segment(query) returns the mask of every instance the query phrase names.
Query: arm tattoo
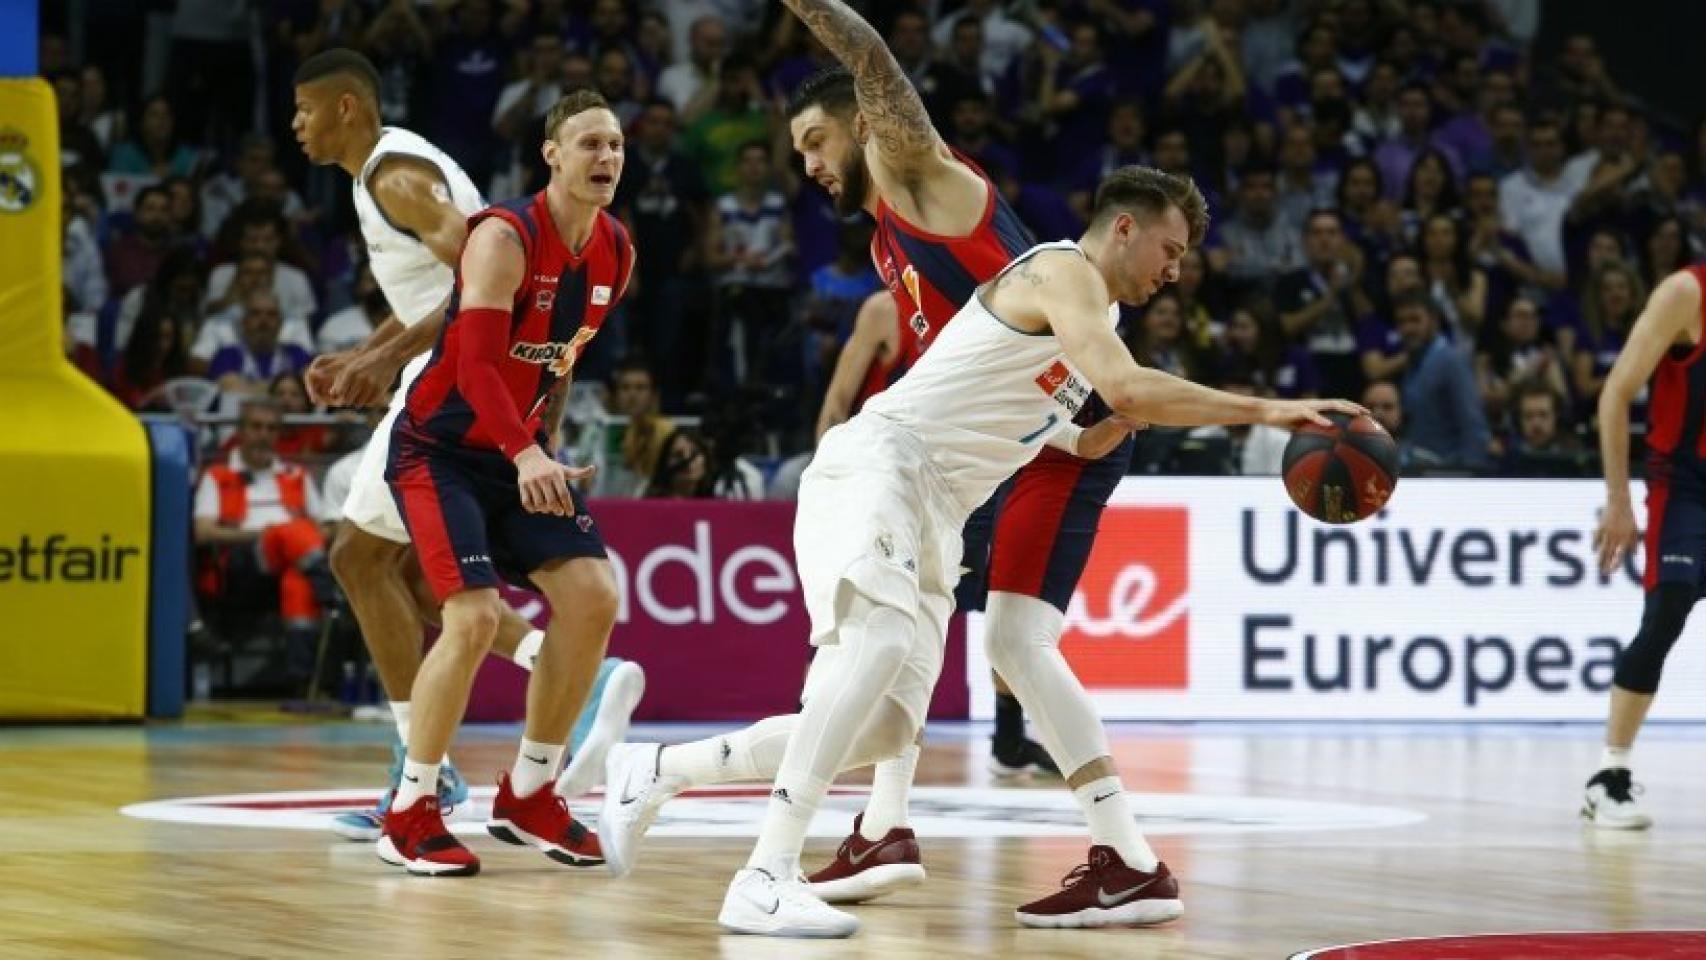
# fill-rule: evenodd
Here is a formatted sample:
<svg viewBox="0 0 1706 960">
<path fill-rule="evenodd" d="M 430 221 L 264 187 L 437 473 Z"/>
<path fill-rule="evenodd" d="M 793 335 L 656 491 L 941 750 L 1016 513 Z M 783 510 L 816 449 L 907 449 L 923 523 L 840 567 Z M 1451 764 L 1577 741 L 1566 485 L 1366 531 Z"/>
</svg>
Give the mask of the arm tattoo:
<svg viewBox="0 0 1706 960">
<path fill-rule="evenodd" d="M 1011 269 L 1004 272 L 995 280 L 991 287 L 991 292 L 1000 289 L 1010 281 L 1024 280 L 1034 288 L 1039 288 L 1044 284 L 1045 278 L 1034 269 L 1034 260 L 1027 259 Z"/>
<path fill-rule="evenodd" d="M 880 153 L 895 173 L 908 180 L 917 171 L 917 160 L 936 150 L 937 136 L 918 93 L 885 44 L 879 33 L 855 11 L 839 0 L 783 0 L 821 42 L 854 75 L 858 106 L 870 127 Z"/>
</svg>

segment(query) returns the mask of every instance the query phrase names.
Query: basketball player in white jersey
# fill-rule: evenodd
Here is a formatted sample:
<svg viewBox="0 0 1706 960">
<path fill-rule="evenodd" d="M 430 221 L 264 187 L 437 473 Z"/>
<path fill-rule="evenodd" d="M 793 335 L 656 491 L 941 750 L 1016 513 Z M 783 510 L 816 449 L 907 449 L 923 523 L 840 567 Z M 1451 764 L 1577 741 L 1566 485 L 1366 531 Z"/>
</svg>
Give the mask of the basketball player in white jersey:
<svg viewBox="0 0 1706 960">
<path fill-rule="evenodd" d="M 1326 422 L 1324 411 L 1362 412 L 1344 400 L 1277 401 L 1216 391 L 1136 364 L 1114 332 L 1118 302 L 1140 304 L 1177 275 L 1179 260 L 1206 230 L 1207 208 L 1194 183 L 1150 168 L 1126 167 L 1104 180 L 1084 238 L 1034 246 L 977 291 L 910 371 L 851 420 L 827 433 L 801 485 L 794 546 L 818 655 L 807 679 L 800 715 L 768 719 L 733 735 L 678 746 L 624 745 L 611 751 L 600 832 L 607 861 L 619 875 L 632 867 L 637 840 L 664 799 L 693 784 L 739 773 L 744 779 L 777 771 L 758 845 L 726 893 L 719 922 L 731 932 L 797 937 L 840 937 L 856 932 L 858 920 L 818 899 L 800 875 L 799 857 L 807 826 L 837 772 L 895 755 L 910 743 L 939 673 L 966 517 L 1069 422 L 1093 389 L 1127 421 L 1173 426 L 1260 423 L 1283 427 Z M 1177 884 L 1139 833 L 1107 751 L 1105 734 L 1081 686 L 1057 654 L 1047 685 L 1028 692 L 1047 746 L 1055 756 L 1079 755 L 1066 741 L 1091 740 L 1104 793 L 1080 798 L 1091 825 L 1091 855 L 1059 892 L 1020 909 L 1019 920 L 1038 927 L 1157 923 L 1182 914 Z M 1109 419 L 1083 432 L 1124 429 Z"/>
<path fill-rule="evenodd" d="M 385 418 L 374 431 L 352 480 L 342 524 L 331 554 L 333 570 L 348 597 L 388 695 L 403 744 L 409 740 L 409 694 L 421 661 L 424 615 L 432 612 L 413 552 L 384 475 L 391 424 L 440 331 L 466 232 L 466 218 L 486 206 L 479 191 L 455 161 L 412 131 L 379 125 L 378 73 L 361 53 L 334 48 L 307 59 L 296 73 L 293 131 L 311 163 L 336 164 L 352 175 L 354 201 L 372 271 L 393 314 L 353 351 L 319 357 L 306 379 L 315 400 L 347 407 L 381 403 L 401 367 L 403 374 Z M 611 658 L 603 663 L 571 741 L 579 746 L 558 782 L 558 791 L 569 797 L 588 791 L 601 775 L 605 750 L 624 736 L 633 709 L 644 690 L 639 665 Z M 493 648 L 530 671 L 544 635 L 507 607 Z M 336 831 L 350 839 L 377 840 L 389 792 L 376 809 L 337 817 Z M 444 764 L 440 800 L 446 810 L 466 798 L 467 790 L 452 766 Z M 394 764 L 392 788 L 401 765 Z"/>
</svg>

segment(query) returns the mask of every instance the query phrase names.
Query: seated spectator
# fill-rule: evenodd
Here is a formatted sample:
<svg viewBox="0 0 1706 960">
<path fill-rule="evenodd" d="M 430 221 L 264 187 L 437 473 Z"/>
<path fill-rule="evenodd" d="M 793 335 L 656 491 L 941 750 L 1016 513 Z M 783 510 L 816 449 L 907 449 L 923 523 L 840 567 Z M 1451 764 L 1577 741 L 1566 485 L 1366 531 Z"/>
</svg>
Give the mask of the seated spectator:
<svg viewBox="0 0 1706 960">
<path fill-rule="evenodd" d="M 689 57 L 663 69 L 657 84 L 657 94 L 672 103 L 684 122 L 690 124 L 710 109 L 717 95 L 719 65 L 727 55 L 729 45 L 727 28 L 721 19 L 713 14 L 694 19 L 689 31 Z"/>
<path fill-rule="evenodd" d="M 648 481 L 656 475 L 659 461 L 666 443 L 676 433 L 676 424 L 660 413 L 660 397 L 654 374 L 642 357 L 629 357 L 618 365 L 613 378 L 611 403 L 613 413 L 628 418 L 621 434 L 619 462 L 607 464 L 606 478 L 599 483 L 599 491 L 606 496 L 644 496 Z"/>
<path fill-rule="evenodd" d="M 1506 445 L 1503 467 L 1509 473 L 1520 476 L 1580 476 L 1588 474 L 1592 467 L 1592 458 L 1584 454 L 1573 435 L 1566 430 L 1564 398 L 1543 381 L 1525 381 L 1514 388 L 1516 431 Z"/>
<path fill-rule="evenodd" d="M 1076 215 L 1082 220 L 1088 219 L 1096 188 L 1107 175 L 1120 167 L 1147 162 L 1147 155 L 1143 148 L 1145 129 L 1142 107 L 1134 100 L 1116 100 L 1109 110 L 1105 140 L 1101 146 L 1078 159 L 1075 168 L 1067 181 L 1068 199 Z"/>
<path fill-rule="evenodd" d="M 233 169 L 214 174 L 205 181 L 200 194 L 202 222 L 200 232 L 207 237 L 218 236 L 227 219 L 247 200 L 261 198 L 267 191 L 266 182 L 271 174 L 276 173 L 276 149 L 272 140 L 262 134 L 249 134 L 243 141 Z M 286 188 L 278 209 L 287 221 L 294 221 L 303 214 L 304 205 L 299 195 Z"/>
<path fill-rule="evenodd" d="M 1306 265 L 1281 277 L 1274 298 L 1286 337 L 1307 346 L 1321 374 L 1322 390 L 1329 396 L 1352 396 L 1360 390 L 1361 374 L 1357 349 L 1356 320 L 1373 308 L 1362 287 L 1363 260 L 1360 249 L 1345 242 L 1338 216 L 1330 208 L 1313 211 L 1306 224 L 1303 241 Z"/>
<path fill-rule="evenodd" d="M 1417 448 L 1407 437 L 1406 422 L 1401 392 L 1393 382 L 1388 380 L 1371 381 L 1363 392 L 1361 402 L 1371 415 L 1395 440 L 1398 450 L 1400 475 L 1409 475 L 1413 469 L 1440 465 L 1441 459 L 1430 451 Z"/>
<path fill-rule="evenodd" d="M 1394 309 L 1397 329 L 1410 356 L 1402 381 L 1403 406 L 1410 424 L 1410 439 L 1419 448 L 1432 452 L 1442 460 L 1456 466 L 1481 467 L 1489 464 L 1491 437 L 1470 363 L 1442 334 L 1436 306 L 1427 296 L 1410 294 L 1399 300 Z"/>
<path fill-rule="evenodd" d="M 1210 249 L 1210 264 L 1244 289 L 1270 290 L 1282 274 L 1301 268 L 1304 264 L 1299 225 L 1285 219 L 1276 206 L 1275 172 L 1272 167 L 1255 164 L 1242 172 L 1236 188 L 1236 207 L 1232 215 L 1220 229 L 1218 249 Z"/>
<path fill-rule="evenodd" d="M 336 438 L 334 428 L 324 423 L 286 425 L 282 430 L 277 446 L 278 455 L 291 461 L 302 462 L 321 457 L 333 448 Z M 309 396 L 302 373 L 298 370 L 287 370 L 276 373 L 268 385 L 267 393 L 285 417 L 316 413 L 316 409 Z"/>
<path fill-rule="evenodd" d="M 1352 161 L 1343 169 L 1336 194 L 1336 206 L 1345 236 L 1363 251 L 1365 262 L 1383 263 L 1404 244 L 1401 226 L 1401 216 L 1397 204 L 1384 197 L 1380 172 L 1373 162 L 1364 157 Z"/>
<path fill-rule="evenodd" d="M 794 252 L 792 228 L 785 199 L 775 187 L 769 144 L 763 141 L 751 141 L 741 146 L 737 189 L 718 198 L 711 220 L 707 259 L 719 293 L 720 329 L 726 333 L 714 342 L 719 350 L 726 343 L 736 351 L 729 366 L 735 382 L 744 382 L 764 369 L 768 344 L 787 323 L 791 279 L 789 261 Z"/>
<path fill-rule="evenodd" d="M 1261 395 L 1292 399 L 1320 396 L 1319 375 L 1313 357 L 1305 346 L 1285 338 L 1270 303 L 1256 297 L 1234 308 L 1228 321 L 1217 369 L 1227 371 L 1243 370 Z"/>
<path fill-rule="evenodd" d="M 333 594 L 321 523 L 326 511 L 311 476 L 300 467 L 280 459 L 276 450 L 282 416 L 273 401 L 256 399 L 245 402 L 239 414 L 238 446 L 225 461 L 209 465 L 197 487 L 194 510 L 196 544 L 212 548 L 213 557 L 203 576 L 204 594 L 228 597 L 262 581 L 276 581 L 278 603 L 286 631 L 286 666 L 290 680 L 305 680 L 312 669 L 322 602 Z"/>
<path fill-rule="evenodd" d="M 716 496 L 714 489 L 714 479 L 711 473 L 709 448 L 697 432 L 687 428 L 677 428 L 668 436 L 646 489 L 646 496 L 652 498 L 708 498 Z"/>
<path fill-rule="evenodd" d="M 1460 222 L 1445 212 L 1430 215 L 1423 225 L 1420 249 L 1423 274 L 1430 295 L 1440 311 L 1447 334 L 1464 356 L 1473 356 L 1487 313 L 1488 282 L 1485 273 L 1473 264 L 1468 254 L 1466 233 Z"/>
<path fill-rule="evenodd" d="M 389 316 L 391 311 L 383 293 L 373 276 L 369 262 L 364 259 L 357 267 L 351 292 L 354 302 L 349 306 L 327 318 L 322 324 L 315 338 L 316 354 L 327 354 L 350 350 L 363 341 Z"/>
<path fill-rule="evenodd" d="M 1461 175 L 1461 163 L 1454 153 L 1434 141 L 1431 135 L 1433 104 L 1431 92 L 1423 83 L 1411 82 L 1402 88 L 1398 96 L 1397 105 L 1400 128 L 1398 135 L 1383 142 L 1375 149 L 1372 158 L 1380 170 L 1387 192 L 1387 198 L 1396 201 L 1402 200 L 1404 192 L 1410 182 L 1411 171 L 1422 154 L 1431 149 L 1439 151 L 1448 166 L 1451 180 Z"/>
<path fill-rule="evenodd" d="M 281 343 L 279 337 L 282 321 L 277 299 L 270 291 L 258 290 L 249 295 L 245 303 L 239 343 L 222 346 L 214 355 L 207 369 L 207 378 L 215 382 L 227 396 L 252 396 L 266 393 L 273 378 L 281 372 L 301 372 L 307 368 L 311 360 L 309 353 L 296 345 Z"/>
<path fill-rule="evenodd" d="M 189 351 L 195 328 L 195 315 L 173 310 L 169 288 L 183 281 L 161 271 L 165 281 L 151 285 L 134 331 L 122 353 L 110 379 L 110 391 L 130 408 L 141 410 L 151 394 L 167 381 L 193 375 Z"/>
<path fill-rule="evenodd" d="M 1049 142 L 1055 156 L 1081 157 L 1091 153 L 1101 144 L 1114 91 L 1114 77 L 1107 65 L 1102 31 L 1095 23 L 1079 22 L 1068 27 L 1069 44 L 1065 52 L 1047 42 L 1035 48 L 1040 55 L 1040 87 L 1037 100 L 1050 133 Z"/>
<path fill-rule="evenodd" d="M 190 246 L 200 257 L 206 254 L 209 239 L 201 230 L 201 218 L 200 197 L 193 181 L 182 177 L 171 177 L 162 182 L 168 196 L 168 223 L 173 239 L 180 244 Z"/>
<path fill-rule="evenodd" d="M 1465 184 L 1463 222 L 1468 232 L 1466 244 L 1471 264 L 1487 275 L 1486 316 L 1500 318 L 1519 289 L 1543 286 L 1546 278 L 1531 261 L 1526 244 L 1521 237 L 1505 229 L 1500 218 L 1497 182 L 1491 174 L 1479 173 L 1470 176 Z"/>
<path fill-rule="evenodd" d="M 1285 219 L 1295 223 L 1306 223 L 1312 211 L 1332 207 L 1336 199 L 1338 174 L 1333 168 L 1323 169 L 1318 162 L 1312 132 L 1306 124 L 1298 123 L 1287 127 L 1282 134 L 1279 155 L 1279 169 L 1276 183 L 1278 208 Z"/>
<path fill-rule="evenodd" d="M 740 169 L 746 144 L 757 142 L 768 146 L 771 130 L 766 98 L 760 83 L 757 67 L 751 58 L 743 55 L 730 55 L 722 61 L 711 107 L 696 119 L 687 121 L 683 139 L 686 152 L 696 160 L 706 183 L 712 193 L 725 193 L 737 189 L 741 182 Z"/>
<path fill-rule="evenodd" d="M 1531 297 L 1519 296 L 1511 301 L 1494 335 L 1486 338 L 1476 357 L 1477 378 L 1491 415 L 1501 420 L 1517 387 L 1526 383 L 1539 383 L 1561 398 L 1568 395 L 1568 365 L 1557 348 L 1545 338 L 1538 306 Z"/>
<path fill-rule="evenodd" d="M 93 222 L 79 210 L 77 190 L 73 185 L 75 178 L 67 178 L 61 201 L 62 251 L 62 284 L 67 302 L 67 313 L 82 312 L 91 316 L 105 304 L 109 294 L 109 286 Z"/>
<path fill-rule="evenodd" d="M 1231 426 L 1223 428 L 1202 428 L 1192 431 L 1193 436 L 1200 434 L 1205 430 L 1223 430 L 1232 443 L 1233 462 L 1239 474 L 1249 476 L 1276 476 L 1283 472 L 1284 452 L 1291 438 L 1291 433 L 1283 429 L 1261 424 Z M 1228 392 L 1246 396 L 1262 395 L 1256 381 L 1255 371 L 1246 365 L 1240 364 L 1222 370 L 1218 387 Z"/>
<path fill-rule="evenodd" d="M 174 111 L 167 97 L 157 95 L 147 100 L 142 109 L 135 139 L 123 142 L 113 151 L 108 167 L 109 172 L 131 174 L 150 174 L 162 178 L 171 176 L 192 177 L 199 166 L 199 153 L 180 141 Z"/>
<path fill-rule="evenodd" d="M 1461 205 L 1458 191 L 1452 170 L 1444 154 L 1436 148 L 1428 147 L 1419 152 L 1405 181 L 1400 215 L 1402 235 L 1407 246 L 1414 247 L 1420 244 L 1424 224 L 1431 218 L 1437 216 L 1458 217 Z"/>
<path fill-rule="evenodd" d="M 260 253 L 241 257 L 221 296 L 211 297 L 212 286 L 210 281 L 205 316 L 191 351 L 192 359 L 199 363 L 210 363 L 220 350 L 241 343 L 241 320 L 248 301 L 257 293 L 268 293 L 276 304 L 284 302 L 277 292 L 277 271 L 288 267 L 270 261 Z M 311 353 L 314 345 L 313 336 L 305 317 L 282 314 L 280 337 L 281 342 Z M 218 273 L 226 264 L 213 272 Z"/>
<path fill-rule="evenodd" d="M 232 261 L 214 266 L 208 278 L 208 313 L 214 317 L 224 312 L 229 319 L 235 319 L 245 291 L 236 289 L 234 282 L 241 257 L 260 257 L 267 261 L 267 285 L 278 298 L 287 320 L 309 321 L 318 309 L 317 299 L 306 273 L 299 267 L 285 261 L 283 254 L 288 234 L 284 219 L 276 210 L 258 206 L 247 206 L 232 218 L 237 247 Z M 311 336 L 303 345 L 311 343 Z"/>
<path fill-rule="evenodd" d="M 1186 337 L 1179 299 L 1169 290 L 1164 289 L 1152 297 L 1144 307 L 1141 321 L 1128 337 L 1128 347 L 1141 365 L 1164 371 L 1184 379 L 1206 382 L 1209 366 L 1193 341 Z"/>
<path fill-rule="evenodd" d="M 151 185 L 136 193 L 131 213 L 132 227 L 109 239 L 105 255 L 109 291 L 112 296 L 122 296 L 133 288 L 148 282 L 175 244 L 170 216 L 170 202 L 167 190 L 163 186 Z"/>
<path fill-rule="evenodd" d="M 1019 168 L 1018 155 L 995 135 L 991 128 L 992 103 L 989 97 L 981 92 L 966 92 L 952 107 L 947 142 L 988 172 L 999 169 L 1017 172 Z"/>
<path fill-rule="evenodd" d="M 1621 260 L 1601 265 L 1591 276 L 1585 290 L 1581 324 L 1571 358 L 1571 381 L 1578 406 L 1590 417 L 1596 414 L 1599 395 L 1647 296 L 1635 268 Z M 1644 384 L 1631 407 L 1631 422 L 1644 422 L 1649 391 Z"/>
</svg>

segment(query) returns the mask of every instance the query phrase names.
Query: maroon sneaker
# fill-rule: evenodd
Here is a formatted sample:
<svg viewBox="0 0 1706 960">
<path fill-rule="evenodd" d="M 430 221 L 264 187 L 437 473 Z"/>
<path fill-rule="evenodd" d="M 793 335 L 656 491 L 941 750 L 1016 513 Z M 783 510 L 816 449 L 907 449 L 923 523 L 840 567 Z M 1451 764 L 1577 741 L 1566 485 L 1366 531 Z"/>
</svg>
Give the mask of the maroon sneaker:
<svg viewBox="0 0 1706 960">
<path fill-rule="evenodd" d="M 923 882 L 926 877 L 914 831 L 909 828 L 893 828 L 878 841 L 867 840 L 858 831 L 863 818 L 861 814 L 855 818 L 853 833 L 842 842 L 832 863 L 808 878 L 811 892 L 827 903 L 856 903 L 874 899 Z"/>
<path fill-rule="evenodd" d="M 471 876 L 479 872 L 480 863 L 477 857 L 448 831 L 442 819 L 438 800 L 434 795 L 420 798 L 406 810 L 399 811 L 393 805 L 385 815 L 382 834 L 375 847 L 380 859 L 390 864 L 405 867 L 411 874 L 425 876 Z"/>
<path fill-rule="evenodd" d="M 1127 866 L 1112 847 L 1094 844 L 1090 849 L 1087 862 L 1073 869 L 1063 880 L 1061 891 L 1018 908 L 1016 919 L 1026 927 L 1063 928 L 1152 925 L 1179 918 L 1183 912 L 1176 881 L 1164 864 L 1158 864 L 1154 872 L 1146 873 Z"/>
<path fill-rule="evenodd" d="M 598 837 L 570 815 L 565 800 L 556 794 L 549 781 L 527 797 L 518 799 L 512 791 L 508 774 L 502 774 L 499 779 L 487 831 L 497 839 L 513 844 L 534 846 L 559 863 L 579 867 L 603 865 L 604 859 Z"/>
</svg>

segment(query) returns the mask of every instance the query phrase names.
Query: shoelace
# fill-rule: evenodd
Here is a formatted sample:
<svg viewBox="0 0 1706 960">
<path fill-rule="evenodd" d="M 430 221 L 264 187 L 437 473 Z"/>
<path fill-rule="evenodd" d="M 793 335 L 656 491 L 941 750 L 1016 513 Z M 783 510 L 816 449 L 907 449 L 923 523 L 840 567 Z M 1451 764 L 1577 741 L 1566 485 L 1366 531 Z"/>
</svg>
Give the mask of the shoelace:
<svg viewBox="0 0 1706 960">
<path fill-rule="evenodd" d="M 1062 889 L 1069 889 L 1089 880 L 1094 870 L 1091 864 L 1085 862 L 1075 867 L 1061 880 Z"/>
<path fill-rule="evenodd" d="M 1608 798 L 1615 802 L 1622 803 L 1629 803 L 1633 801 L 1633 797 L 1644 793 L 1644 789 L 1641 785 L 1633 783 L 1631 775 L 1626 771 L 1620 771 L 1603 779 L 1602 784 Z"/>
</svg>

